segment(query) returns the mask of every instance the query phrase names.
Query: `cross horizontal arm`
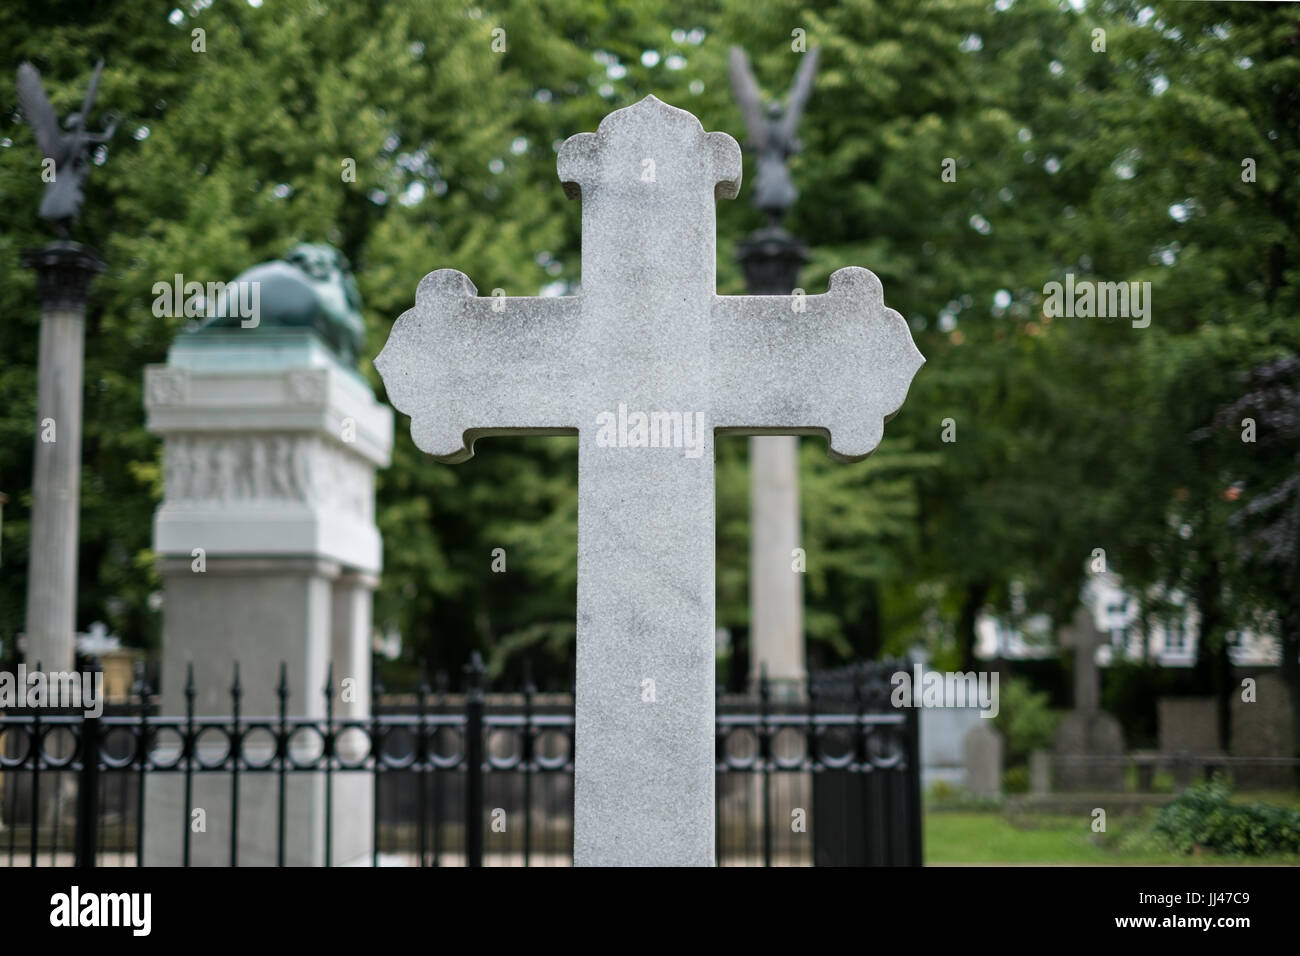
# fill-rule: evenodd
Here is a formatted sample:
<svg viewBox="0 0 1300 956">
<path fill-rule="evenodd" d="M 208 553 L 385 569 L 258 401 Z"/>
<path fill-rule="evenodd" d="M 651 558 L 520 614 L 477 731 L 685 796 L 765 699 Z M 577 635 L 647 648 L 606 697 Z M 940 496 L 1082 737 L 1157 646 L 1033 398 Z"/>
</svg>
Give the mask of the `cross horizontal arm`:
<svg viewBox="0 0 1300 956">
<path fill-rule="evenodd" d="M 579 425 L 572 343 L 577 333 L 581 311 L 578 297 L 478 297 L 476 287 L 463 273 L 445 268 L 426 275 L 418 287 L 415 306 L 397 318 L 386 346 L 375 360 L 393 406 L 412 418 L 412 438 L 420 449 L 443 461 L 454 462 L 470 458 L 476 438 L 492 435 L 574 433 Z"/>
<path fill-rule="evenodd" d="M 843 460 L 860 460 L 873 452 L 882 438 L 884 424 L 901 408 L 914 375 L 924 362 L 901 315 L 884 305 L 882 284 L 874 274 L 863 268 L 844 268 L 831 275 L 828 292 L 817 296 L 715 296 L 710 331 L 713 425 L 717 431 L 748 434 L 820 434 L 828 437 L 831 456 Z"/>
</svg>

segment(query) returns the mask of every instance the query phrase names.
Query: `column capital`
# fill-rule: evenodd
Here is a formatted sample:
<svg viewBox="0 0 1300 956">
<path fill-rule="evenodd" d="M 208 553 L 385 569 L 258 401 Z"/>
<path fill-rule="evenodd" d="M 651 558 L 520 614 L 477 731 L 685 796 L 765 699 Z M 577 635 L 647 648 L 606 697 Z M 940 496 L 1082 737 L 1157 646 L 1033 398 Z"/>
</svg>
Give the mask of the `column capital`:
<svg viewBox="0 0 1300 956">
<path fill-rule="evenodd" d="M 796 286 L 800 269 L 809 259 L 808 247 L 804 241 L 779 227 L 765 227 L 754 232 L 737 244 L 736 257 L 745 274 L 747 288 L 750 294 L 767 295 L 789 295 Z"/>
<path fill-rule="evenodd" d="M 79 243 L 68 241 L 54 241 L 41 248 L 22 250 L 21 255 L 22 264 L 36 272 L 38 294 L 44 308 L 50 309 L 84 311 L 93 277 L 106 270 L 106 265 L 92 249 Z"/>
</svg>

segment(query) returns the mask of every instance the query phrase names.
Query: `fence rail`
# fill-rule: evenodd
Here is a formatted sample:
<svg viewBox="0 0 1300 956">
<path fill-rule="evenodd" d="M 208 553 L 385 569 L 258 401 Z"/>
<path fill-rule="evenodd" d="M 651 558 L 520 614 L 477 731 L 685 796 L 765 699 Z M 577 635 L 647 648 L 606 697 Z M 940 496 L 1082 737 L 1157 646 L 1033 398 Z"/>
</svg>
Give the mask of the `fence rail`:
<svg viewBox="0 0 1300 956">
<path fill-rule="evenodd" d="M 570 865 L 572 858 L 573 713 L 571 696 L 538 694 L 528 685 L 517 695 L 485 694 L 481 663 L 468 667 L 466 692 L 455 696 L 423 686 L 403 704 L 388 703 L 377 686 L 371 717 L 336 717 L 330 692 L 321 716 L 291 716 L 287 683 L 282 669 L 276 715 L 243 715 L 237 675 L 229 715 L 197 716 L 193 676 L 186 683 L 184 716 L 158 715 L 150 688 L 139 680 L 133 703 L 94 717 L 36 709 L 0 716 L 0 864 L 17 865 L 146 865 L 146 844 L 162 833 L 179 845 L 178 865 L 195 865 L 192 813 L 196 788 L 224 779 L 228 844 L 217 861 L 207 845 L 205 862 L 239 866 L 247 852 L 240 825 L 258 814 L 273 822 L 276 865 L 289 863 L 286 847 L 299 801 L 288 799 L 294 781 L 309 778 L 323 788 L 317 859 L 327 866 L 362 861 L 336 859 L 337 794 L 347 780 L 368 780 L 372 810 L 368 862 L 374 865 Z M 765 683 L 754 697 L 720 697 L 716 727 L 717 862 L 721 865 L 778 865 L 847 862 L 920 864 L 918 728 L 911 712 L 870 713 L 861 694 L 856 707 L 820 706 L 817 692 L 775 704 Z M 181 816 L 172 823 L 146 818 L 146 788 L 164 779 L 179 782 Z"/>
</svg>

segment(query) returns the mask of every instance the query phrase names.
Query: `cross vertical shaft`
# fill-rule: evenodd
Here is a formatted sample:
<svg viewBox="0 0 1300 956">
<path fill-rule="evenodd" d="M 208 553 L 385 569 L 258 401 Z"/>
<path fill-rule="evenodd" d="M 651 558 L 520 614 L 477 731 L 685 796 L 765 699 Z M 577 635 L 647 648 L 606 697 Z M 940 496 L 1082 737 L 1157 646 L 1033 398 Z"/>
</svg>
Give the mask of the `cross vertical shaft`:
<svg viewBox="0 0 1300 956">
<path fill-rule="evenodd" d="M 709 865 L 713 862 L 715 549 L 713 436 L 711 423 L 708 331 L 715 278 L 715 185 L 740 179 L 739 161 L 728 138 L 703 133 L 695 118 L 652 101 L 596 134 L 572 138 L 560 154 L 560 175 L 583 202 L 583 337 L 596 344 L 589 357 L 590 387 L 581 400 L 579 449 L 578 594 L 575 748 L 575 865 Z M 692 430 L 692 445 L 655 441 L 663 447 L 621 447 L 623 408 L 629 417 L 662 413 Z M 615 417 L 619 441 L 595 427 L 602 414 Z"/>
</svg>

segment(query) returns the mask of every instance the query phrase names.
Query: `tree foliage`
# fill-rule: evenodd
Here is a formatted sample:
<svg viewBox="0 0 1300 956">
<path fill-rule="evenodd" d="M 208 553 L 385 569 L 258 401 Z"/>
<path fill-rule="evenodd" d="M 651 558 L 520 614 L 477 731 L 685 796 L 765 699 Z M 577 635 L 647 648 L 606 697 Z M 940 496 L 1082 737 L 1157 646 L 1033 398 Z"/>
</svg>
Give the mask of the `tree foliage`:
<svg viewBox="0 0 1300 956">
<path fill-rule="evenodd" d="M 8 493 L 0 590 L 0 638 L 22 630 L 39 310 L 18 250 L 41 244 L 39 156 L 15 106 L 14 67 L 35 60 L 59 110 L 74 109 L 91 63 L 107 57 L 100 99 L 125 117 L 91 181 L 81 232 L 109 261 L 88 314 L 79 625 L 100 617 L 133 643 L 153 647 L 159 633 L 149 518 L 160 497 L 159 443 L 143 429 L 142 368 L 163 360 L 183 321 L 152 316 L 150 287 L 178 272 L 202 281 L 223 280 L 302 241 L 331 241 L 350 257 L 366 304 L 367 356 L 375 355 L 425 272 L 445 266 L 466 271 L 482 293 L 560 291 L 581 283 L 579 204 L 565 200 L 554 175 L 557 143 L 650 92 L 739 137 L 744 125 L 727 87 L 727 48 L 743 42 L 769 92 L 783 93 L 798 62 L 799 35 L 822 48 L 822 68 L 792 165 L 802 196 L 787 224 L 814 248 L 801 286 L 818 293 L 836 267 L 859 264 L 875 270 L 928 360 L 877 456 L 853 466 L 827 461 L 823 441 L 801 443 L 809 656 L 824 663 L 929 643 L 940 664 L 971 658 L 976 612 L 991 605 L 1012 612 L 1011 582 L 1024 583 L 1027 608 L 1068 617 L 1095 548 L 1143 594 L 1181 590 L 1201 606 L 1212 653 L 1247 620 L 1277 619 L 1294 601 L 1241 554 L 1234 482 L 1254 496 L 1295 474 L 1294 441 L 1245 443 L 1192 438 L 1243 393 L 1236 375 L 1297 352 L 1297 15 L 1274 5 L 1091 3 L 1079 10 L 1052 0 L 804 3 L 770 0 L 609 4 L 592 0 L 494 0 L 477 4 L 294 0 L 262 5 L 199 2 L 168 14 L 150 5 L 55 2 L 12 3 L 1 10 L 0 100 L 12 105 L 0 131 L 0 200 L 10 212 L 0 236 L 0 489 Z M 386 547 L 375 624 L 402 633 L 411 659 L 454 670 L 472 647 L 484 650 L 494 675 L 517 676 L 526 657 L 543 683 L 566 685 L 572 666 L 576 537 L 576 446 L 572 439 L 491 439 L 469 463 L 446 468 L 418 453 L 399 418 L 392 466 L 380 474 L 378 519 Z M 743 440 L 718 441 L 718 622 L 742 636 L 747 626 L 748 486 Z M 1070 273 L 1078 279 L 1151 283 L 1152 323 L 1044 315 L 1043 286 Z M 744 187 L 739 201 L 719 204 L 719 290 L 743 292 L 734 244 L 761 221 Z M 493 549 L 506 549 L 508 573 L 491 573 Z"/>
</svg>

